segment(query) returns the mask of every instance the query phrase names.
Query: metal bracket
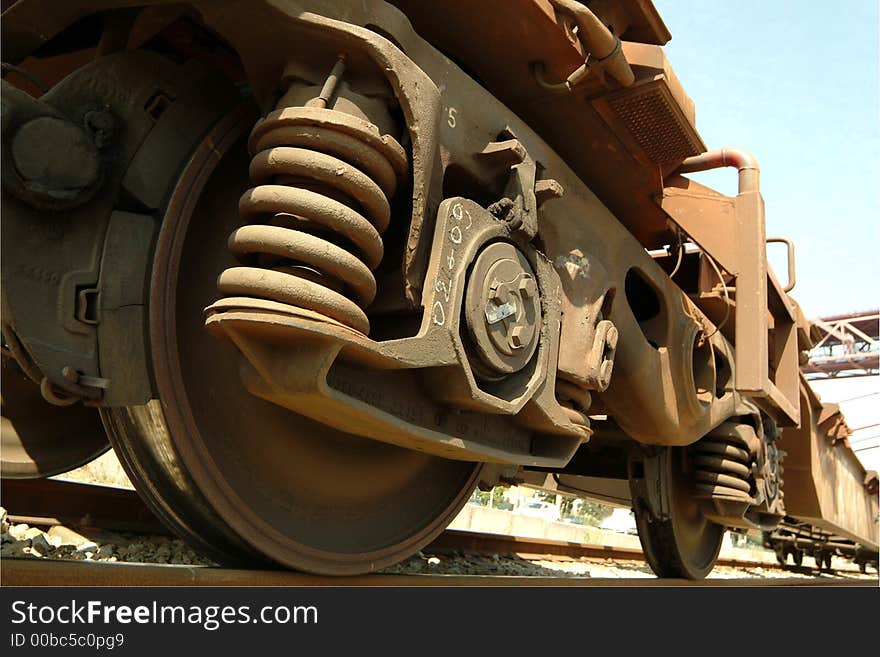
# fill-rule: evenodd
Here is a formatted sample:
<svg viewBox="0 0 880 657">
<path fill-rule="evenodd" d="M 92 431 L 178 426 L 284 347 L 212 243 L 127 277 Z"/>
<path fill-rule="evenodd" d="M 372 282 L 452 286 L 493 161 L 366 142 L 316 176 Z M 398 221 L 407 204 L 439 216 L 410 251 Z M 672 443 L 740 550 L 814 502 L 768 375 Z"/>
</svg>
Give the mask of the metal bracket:
<svg viewBox="0 0 880 657">
<path fill-rule="evenodd" d="M 596 326 L 593 344 L 587 359 L 588 364 L 587 381 L 587 387 L 602 392 L 606 390 L 610 384 L 618 339 L 619 335 L 617 329 L 610 320 L 600 320 Z"/>
<path fill-rule="evenodd" d="M 655 451 L 639 450 L 637 454 L 631 454 L 628 464 L 630 487 L 633 504 L 642 503 L 646 509 L 655 520 L 661 521 L 669 517 L 669 508 L 668 501 L 662 490 L 662 469 L 667 466 L 666 460 L 669 456 L 669 450 L 659 450 Z M 634 476 L 635 466 L 638 462 L 641 466 L 642 472 L 640 477 Z"/>
<path fill-rule="evenodd" d="M 484 157 L 504 161 L 510 164 L 512 175 L 506 186 L 504 198 L 489 206 L 488 210 L 497 218 L 507 222 L 512 230 L 519 232 L 531 240 L 538 232 L 537 215 L 538 200 L 536 194 L 537 165 L 510 128 L 505 128 L 500 137 L 506 138 L 488 144 L 480 154 Z"/>
</svg>

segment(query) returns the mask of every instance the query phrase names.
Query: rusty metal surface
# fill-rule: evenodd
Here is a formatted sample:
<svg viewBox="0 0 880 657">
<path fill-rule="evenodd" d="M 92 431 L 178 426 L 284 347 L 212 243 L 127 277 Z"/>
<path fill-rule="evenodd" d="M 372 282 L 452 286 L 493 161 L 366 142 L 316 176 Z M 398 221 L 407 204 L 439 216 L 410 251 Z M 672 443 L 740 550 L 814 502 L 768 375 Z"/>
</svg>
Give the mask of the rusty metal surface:
<svg viewBox="0 0 880 657">
<path fill-rule="evenodd" d="M 3 334 L 6 341 L 22 344 L 16 355 L 30 376 L 38 378 L 44 397 L 53 404 L 69 404 L 79 400 L 110 405 L 145 402 L 151 394 L 144 334 L 144 287 L 156 221 L 152 214 L 203 131 L 228 105 L 235 88 L 212 73 L 196 66 L 178 66 L 157 54 L 140 51 L 108 56 L 86 63 L 41 96 L 38 108 L 10 102 L 3 135 L 17 135 L 33 114 L 63 116 L 86 129 L 100 156 L 101 183 L 86 203 L 50 212 L 5 190 L 2 199 Z M 157 94 L 178 99 L 168 110 L 150 104 Z M 13 140 L 4 138 L 4 158 L 11 157 L 8 146 Z M 13 166 L 4 162 L 4 172 L 16 171 Z M 4 104 L 12 100 L 4 93 Z"/>
<path fill-rule="evenodd" d="M 535 78 L 532 69 L 533 62 L 544 62 L 547 81 L 561 81 L 584 62 L 585 53 L 564 28 L 566 21 L 555 13 L 550 3 L 527 0 L 481 2 L 478 7 L 465 0 L 441 3 L 426 3 L 409 0 L 395 0 L 395 4 L 406 11 L 417 32 L 460 61 L 499 98 L 532 126 L 569 164 L 603 201 L 646 246 L 669 240 L 669 231 L 664 217 L 652 200 L 660 184 L 659 168 L 647 159 L 637 160 L 625 143 L 629 131 L 610 128 L 600 109 L 593 107 L 589 99 L 603 86 L 588 76 L 578 93 L 552 94 Z M 615 8 L 621 14 L 605 24 L 613 24 L 616 35 L 626 41 L 642 41 L 655 51 L 670 37 L 661 21 L 654 22 L 655 30 L 633 29 L 638 24 L 647 26 L 657 11 L 649 2 L 627 3 Z M 638 80 L 648 80 L 657 75 L 653 57 L 642 67 L 638 57 L 626 54 Z M 573 134 L 591 135 L 591 139 L 572 139 Z M 616 171 L 614 176 L 605 175 L 608 170 Z M 452 22 L 456 29 L 445 28 Z"/>
<path fill-rule="evenodd" d="M 644 539 L 658 562 L 675 562 L 696 545 L 690 576 L 703 571 L 719 525 L 770 528 L 790 512 L 778 487 L 792 486 L 803 516 L 876 546 L 868 490 L 841 450 L 812 470 L 813 483 L 782 481 L 778 437 L 793 444 L 794 473 L 806 471 L 816 431 L 839 437 L 846 429 L 830 410 L 805 403 L 797 366 L 811 338 L 803 313 L 787 293 L 794 281 L 792 253 L 784 288 L 767 264 L 764 208 L 756 158 L 739 149 L 704 152 L 691 102 L 662 51 L 669 34 L 650 1 L 545 0 L 414 2 L 291 0 L 166 3 L 156 0 L 75 0 L 52 12 L 45 0 L 22 0 L 2 14 L 5 51 L 24 74 L 15 90 L 4 78 L 4 114 L 3 330 L 6 349 L 51 404 L 97 404 L 128 472 L 162 520 L 217 558 L 261 558 L 320 572 L 352 573 L 398 560 L 439 534 L 474 485 L 518 480 L 524 468 L 633 481 L 633 502 L 658 531 Z M 681 175 L 723 166 L 739 169 L 740 193 L 728 198 Z M 110 21 L 97 44 L 80 35 L 75 20 L 88 13 L 136 5 L 127 21 Z M 680 486 L 651 465 L 674 448 L 682 456 Z M 81 39 L 47 58 L 59 33 Z M 828 484 L 859 499 L 844 510 Z M 684 513 L 698 519 L 687 528 L 674 521 Z M 613 452 L 610 467 L 589 453 Z M 44 162 L 59 148 L 72 156 Z M 260 115 L 247 146 L 243 135 Z"/>
<path fill-rule="evenodd" d="M 249 141 L 253 158 L 249 169 L 252 180 L 259 185 L 247 191 L 238 206 L 249 223 L 230 236 L 230 249 L 247 264 L 258 257 L 266 264 L 273 256 L 280 264 L 273 267 L 235 267 L 222 272 L 217 286 L 227 296 L 254 296 L 313 311 L 367 334 L 370 322 L 362 309 L 372 303 L 376 294 L 376 282 L 372 273 L 382 261 L 384 250 L 381 234 L 387 230 L 392 216 L 389 201 L 398 185 L 398 178 L 408 171 L 407 155 L 396 139 L 361 117 L 366 115 L 358 104 L 365 105 L 370 100 L 342 86 L 345 59 L 341 57 L 323 86 L 290 84 L 276 109 L 255 125 Z M 319 234 L 328 230 L 356 246 L 354 252 L 344 250 Z M 379 112 L 379 120 L 398 133 L 385 112 Z M 313 93 L 320 94 L 296 107 L 297 95 L 305 98 Z M 300 263 L 297 267 L 283 266 L 288 260 Z M 343 295 L 347 289 L 353 291 L 354 300 Z M 339 197 L 350 198 L 354 202 L 340 203 Z M 296 181 L 283 185 L 277 183 L 285 179 Z"/>
<path fill-rule="evenodd" d="M 799 398 L 797 384 L 799 359 L 796 306 L 784 291 L 767 263 L 764 203 L 760 191 L 760 169 L 754 156 L 743 150 L 726 148 L 687 158 L 678 169 L 679 174 L 729 167 L 737 168 L 739 183 L 737 197 L 730 199 L 682 178 L 674 179 L 667 184 L 660 204 L 681 229 L 703 249 L 703 255 L 717 269 L 715 258 L 720 265 L 717 282 L 701 293 L 699 305 L 710 312 L 705 300 L 718 296 L 718 285 L 723 289 L 724 312 L 722 323 L 732 322 L 734 329 L 730 336 L 736 348 L 735 388 L 750 398 L 784 427 L 797 424 Z M 734 221 L 722 221 L 722 229 L 717 231 L 718 215 Z M 720 271 L 728 272 L 730 281 Z"/>
<path fill-rule="evenodd" d="M 592 308 L 611 289 L 618 289 L 618 303 L 607 304 L 606 310 L 621 333 L 616 359 L 618 370 L 603 398 L 627 430 L 644 442 L 688 443 L 733 412 L 734 394 L 718 400 L 708 399 L 704 405 L 693 404 L 690 389 L 691 354 L 697 328 L 685 312 L 669 310 L 654 323 L 669 322 L 670 326 L 661 328 L 662 345 L 634 320 L 622 297 L 631 269 L 637 266 L 648 287 L 655 286 L 663 309 L 677 307 L 681 293 L 667 282 L 629 234 L 622 234 L 613 222 L 598 221 L 603 209 L 595 202 L 584 203 L 590 196 L 536 140 L 526 138 L 531 130 L 511 120 L 507 129 L 488 110 L 494 101 L 461 76 L 449 71 L 401 26 L 388 22 L 399 42 L 406 43 L 407 52 L 444 88 L 450 104 L 455 102 L 480 116 L 479 123 L 447 117 L 441 137 L 450 170 L 455 165 L 467 168 L 469 174 L 483 179 L 494 174 L 483 162 L 473 162 L 467 151 L 493 140 L 503 129 L 517 135 L 531 159 L 539 159 L 566 191 L 564 196 L 547 204 L 542 236 L 549 259 L 574 279 L 569 283 L 563 279 L 565 301 L 579 304 L 563 314 L 562 344 L 578 345 L 583 329 L 590 330 L 580 303 Z M 427 310 L 435 310 L 437 291 L 447 295 L 450 287 L 461 289 L 461 283 L 436 278 L 433 271 L 442 270 L 447 253 L 431 253 L 429 285 L 425 292 L 423 321 L 430 320 Z M 588 262 L 597 274 L 595 280 L 583 280 L 577 268 L 569 274 L 568 259 L 573 244 L 592 244 Z M 676 407 L 658 398 L 652 383 L 659 378 L 676 391 Z M 569 360 L 559 363 L 560 370 L 588 378 L 582 371 L 576 352 L 562 352 Z M 592 224 L 573 223 L 565 217 L 590 212 L 595 215 Z M 651 347 L 649 339 L 668 350 L 670 361 Z M 469 396 L 481 395 L 477 385 L 468 380 Z M 726 350 L 720 333 L 714 337 L 718 351 Z M 505 406 L 482 395 L 482 399 L 501 409 Z M 497 125 L 496 130 L 486 130 L 479 124 Z M 439 364 L 445 361 L 435 352 L 435 361 Z M 699 312 L 690 306 L 687 311 L 692 315 Z M 415 171 L 419 172 L 419 162 L 414 159 Z M 430 289 L 431 280 L 440 290 Z M 455 398 L 467 400 L 461 392 Z M 561 426 L 546 429 L 558 432 Z M 421 217 L 423 225 L 431 217 Z M 419 354 L 426 353 L 420 344 Z M 568 432 L 577 435 L 573 426 Z M 432 187 L 430 194 L 440 191 Z"/>
<path fill-rule="evenodd" d="M 249 184 L 246 176 L 248 157 L 243 138 L 253 123 L 251 103 L 246 103 L 214 127 L 183 171 L 169 202 L 156 247 L 150 308 L 154 368 L 159 398 L 146 406 L 102 410 L 113 443 L 129 475 L 164 522 L 218 561 L 253 562 L 272 560 L 289 567 L 341 574 L 374 570 L 398 561 L 428 542 L 450 522 L 476 484 L 480 464 L 445 460 L 339 432 L 250 394 L 241 379 L 238 353 L 225 342 L 205 334 L 203 311 L 217 296 L 216 277 L 234 262 L 226 248 L 227 236 L 243 224 L 236 203 Z M 206 443 L 212 457 L 203 458 Z"/>
<path fill-rule="evenodd" d="M 880 524 L 878 520 L 878 500 L 876 486 L 871 486 L 872 480 L 846 440 L 848 431 L 837 408 L 821 404 L 803 376 L 801 382 L 801 426 L 796 429 L 785 429 L 779 446 L 785 451 L 786 508 L 789 515 L 834 535 L 845 537 L 876 553 L 880 542 Z"/>
</svg>

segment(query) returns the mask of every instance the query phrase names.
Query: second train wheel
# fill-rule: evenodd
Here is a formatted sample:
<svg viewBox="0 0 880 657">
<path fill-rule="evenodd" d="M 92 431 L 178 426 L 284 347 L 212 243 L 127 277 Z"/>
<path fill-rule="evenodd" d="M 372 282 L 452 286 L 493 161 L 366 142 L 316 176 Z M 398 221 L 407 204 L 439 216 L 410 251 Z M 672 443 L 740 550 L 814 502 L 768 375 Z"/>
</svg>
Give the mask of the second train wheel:
<svg viewBox="0 0 880 657">
<path fill-rule="evenodd" d="M 439 534 L 464 505 L 477 483 L 480 464 L 448 460 L 336 431 L 249 394 L 239 379 L 239 354 L 230 343 L 210 336 L 204 328 L 203 309 L 218 298 L 216 282 L 221 271 L 235 264 L 226 247 L 227 238 L 242 222 L 237 211 L 239 197 L 249 185 L 245 138 L 255 118 L 252 111 L 239 109 L 211 130 L 182 173 L 167 206 L 155 252 L 150 297 L 151 347 L 158 399 L 145 406 L 102 411 L 113 445 L 137 488 L 166 523 L 205 552 L 224 562 L 261 560 L 320 574 L 353 574 L 376 570 L 407 558 Z"/>
<path fill-rule="evenodd" d="M 688 474 L 685 462 L 688 456 L 684 448 L 666 447 L 660 455 L 659 480 L 659 493 L 667 510 L 666 518 L 658 521 L 644 505 L 635 504 L 635 514 L 638 533 L 647 562 L 658 577 L 671 578 L 703 579 L 712 570 L 722 544 L 725 528 L 707 519 L 694 493 L 694 486 Z"/>
<path fill-rule="evenodd" d="M 97 411 L 79 404 L 63 407 L 55 406 L 45 401 L 36 385 L 24 373 L 14 360 L 4 354 L 0 363 L 0 472 L 3 478 L 42 478 L 66 472 L 91 461 L 110 448 Z"/>
</svg>

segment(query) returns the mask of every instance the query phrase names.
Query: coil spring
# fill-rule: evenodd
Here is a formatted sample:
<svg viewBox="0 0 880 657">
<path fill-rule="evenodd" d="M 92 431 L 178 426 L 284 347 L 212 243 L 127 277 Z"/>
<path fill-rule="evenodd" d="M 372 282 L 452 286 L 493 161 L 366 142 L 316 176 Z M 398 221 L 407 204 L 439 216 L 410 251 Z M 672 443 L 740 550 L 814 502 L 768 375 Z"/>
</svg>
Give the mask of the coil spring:
<svg viewBox="0 0 880 657">
<path fill-rule="evenodd" d="M 249 138 L 250 178 L 255 185 L 240 198 L 239 212 L 250 223 L 231 233 L 228 245 L 231 252 L 245 266 L 226 269 L 217 282 L 223 295 L 257 297 L 304 309 L 367 334 L 370 323 L 364 310 L 376 296 L 376 281 L 373 272 L 383 257 L 384 245 L 381 236 L 390 223 L 390 200 L 401 176 L 407 172 L 407 156 L 402 146 L 390 135 L 381 135 L 376 125 L 355 116 L 325 107 L 327 94 L 324 90 L 316 102 L 294 107 L 279 107 L 255 125 Z"/>
<path fill-rule="evenodd" d="M 758 440 L 753 428 L 746 425 L 730 423 L 723 423 L 710 434 L 694 445 L 691 450 L 697 490 L 711 497 L 722 497 L 754 502 L 751 492 L 752 488 L 751 480 L 752 468 Z"/>
</svg>

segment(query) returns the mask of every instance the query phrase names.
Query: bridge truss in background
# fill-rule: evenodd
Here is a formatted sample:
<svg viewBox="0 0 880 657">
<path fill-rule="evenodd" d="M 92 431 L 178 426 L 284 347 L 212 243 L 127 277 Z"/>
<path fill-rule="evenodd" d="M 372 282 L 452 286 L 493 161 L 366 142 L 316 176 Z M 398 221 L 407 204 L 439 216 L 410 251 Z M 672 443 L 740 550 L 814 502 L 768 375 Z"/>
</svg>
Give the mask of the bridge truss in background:
<svg viewBox="0 0 880 657">
<path fill-rule="evenodd" d="M 813 320 L 813 338 L 816 344 L 810 353 L 809 362 L 801 367 L 809 379 L 825 379 L 840 376 L 862 376 L 876 374 L 880 371 L 880 310 L 828 317 Z"/>
</svg>

